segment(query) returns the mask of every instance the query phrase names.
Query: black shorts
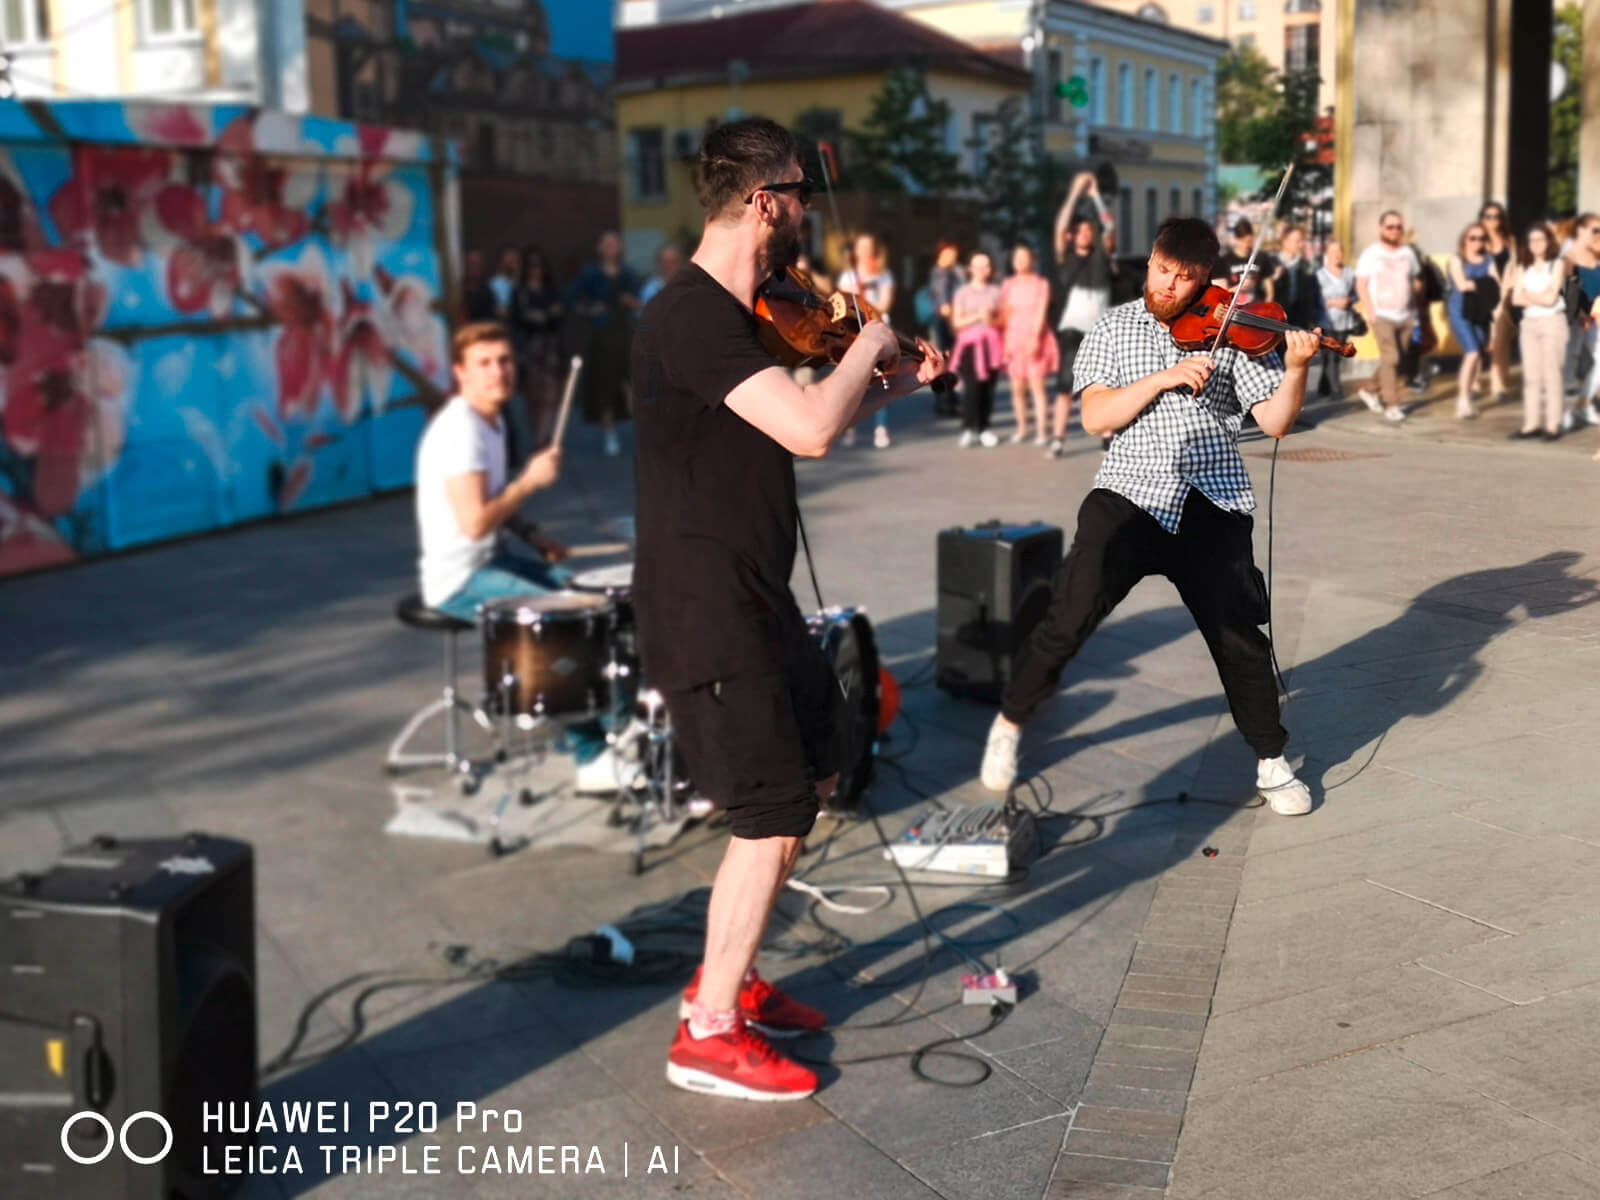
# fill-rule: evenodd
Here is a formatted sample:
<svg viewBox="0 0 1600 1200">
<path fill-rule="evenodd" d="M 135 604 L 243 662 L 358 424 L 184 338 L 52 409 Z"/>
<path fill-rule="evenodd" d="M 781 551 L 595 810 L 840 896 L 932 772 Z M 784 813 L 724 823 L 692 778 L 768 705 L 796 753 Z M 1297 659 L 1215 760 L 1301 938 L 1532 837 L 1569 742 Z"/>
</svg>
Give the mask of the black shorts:
<svg viewBox="0 0 1600 1200">
<path fill-rule="evenodd" d="M 727 812 L 734 836 L 750 839 L 780 836 L 803 837 L 810 832 L 820 808 L 815 785 L 838 770 L 835 742 L 841 696 L 833 671 L 819 649 L 784 674 L 742 676 L 663 694 L 694 790 Z"/>
</svg>

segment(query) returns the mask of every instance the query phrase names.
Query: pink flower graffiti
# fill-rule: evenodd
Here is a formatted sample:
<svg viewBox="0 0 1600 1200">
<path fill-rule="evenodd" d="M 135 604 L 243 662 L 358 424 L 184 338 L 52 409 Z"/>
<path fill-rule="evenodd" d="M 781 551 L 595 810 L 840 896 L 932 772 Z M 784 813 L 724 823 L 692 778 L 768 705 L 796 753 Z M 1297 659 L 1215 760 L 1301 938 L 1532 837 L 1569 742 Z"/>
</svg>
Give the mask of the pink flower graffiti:
<svg viewBox="0 0 1600 1200">
<path fill-rule="evenodd" d="M 282 327 L 273 350 L 277 374 L 279 415 L 283 420 L 313 416 L 323 386 L 328 382 L 335 359 L 338 328 L 334 290 L 320 253 L 308 253 L 297 266 L 275 265 L 263 271 L 266 285 L 265 305 Z"/>
<path fill-rule="evenodd" d="M 89 146 L 75 150 L 73 178 L 53 195 L 47 208 L 63 237 L 74 241 L 92 237 L 98 251 L 109 260 L 125 265 L 135 265 L 144 246 L 144 226 L 152 197 L 168 178 L 173 158 L 167 151 L 149 148 Z"/>
<path fill-rule="evenodd" d="M 391 131 L 363 125 L 358 130 L 360 158 L 351 169 L 336 199 L 327 208 L 333 243 L 349 252 L 353 273 L 368 276 L 375 268 L 377 247 L 382 242 L 398 240 L 409 230 L 414 209 L 414 199 L 408 187 L 389 179 L 390 164 L 379 159 L 388 144 Z"/>
</svg>

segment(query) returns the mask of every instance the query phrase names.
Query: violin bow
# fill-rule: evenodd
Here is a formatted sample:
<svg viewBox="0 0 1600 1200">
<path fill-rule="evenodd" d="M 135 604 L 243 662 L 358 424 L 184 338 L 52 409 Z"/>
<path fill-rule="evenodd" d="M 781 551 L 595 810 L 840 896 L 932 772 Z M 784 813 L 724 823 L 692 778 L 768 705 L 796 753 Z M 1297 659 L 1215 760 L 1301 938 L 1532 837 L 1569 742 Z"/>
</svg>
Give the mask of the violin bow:
<svg viewBox="0 0 1600 1200">
<path fill-rule="evenodd" d="M 832 187 L 832 175 L 837 166 L 832 145 L 826 142 L 818 142 L 817 146 L 824 188 L 828 200 L 830 212 L 836 227 L 844 237 L 845 232 Z M 850 293 L 854 310 L 858 321 L 858 330 L 864 328 L 864 319 L 860 309 L 858 292 L 861 285 L 860 275 L 854 260 L 852 251 L 847 248 L 845 252 L 846 261 L 856 278 L 857 290 Z"/>
<path fill-rule="evenodd" d="M 1219 346 L 1223 343 L 1239 302 L 1243 286 L 1248 279 L 1262 244 L 1263 239 L 1258 236 L 1241 274 L 1239 286 L 1235 290 L 1213 343 L 1211 354 L 1215 355 Z M 1287 167 L 1269 211 L 1269 220 L 1275 216 L 1294 169 L 1294 164 L 1291 160 Z"/>
</svg>

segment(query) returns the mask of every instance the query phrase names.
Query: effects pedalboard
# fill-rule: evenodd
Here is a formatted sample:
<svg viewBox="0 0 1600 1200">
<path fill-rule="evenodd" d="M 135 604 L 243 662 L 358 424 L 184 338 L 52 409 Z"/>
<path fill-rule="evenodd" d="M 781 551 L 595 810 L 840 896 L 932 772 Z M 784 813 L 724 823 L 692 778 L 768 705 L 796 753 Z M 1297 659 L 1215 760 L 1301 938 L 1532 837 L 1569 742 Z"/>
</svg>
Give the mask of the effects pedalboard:
<svg viewBox="0 0 1600 1200">
<path fill-rule="evenodd" d="M 1037 826 L 1033 815 L 1015 803 L 992 803 L 948 808 L 929 807 L 908 826 L 906 830 L 885 849 L 885 856 L 906 869 L 949 872 L 1002 879 L 1021 866 L 1037 842 Z"/>
</svg>

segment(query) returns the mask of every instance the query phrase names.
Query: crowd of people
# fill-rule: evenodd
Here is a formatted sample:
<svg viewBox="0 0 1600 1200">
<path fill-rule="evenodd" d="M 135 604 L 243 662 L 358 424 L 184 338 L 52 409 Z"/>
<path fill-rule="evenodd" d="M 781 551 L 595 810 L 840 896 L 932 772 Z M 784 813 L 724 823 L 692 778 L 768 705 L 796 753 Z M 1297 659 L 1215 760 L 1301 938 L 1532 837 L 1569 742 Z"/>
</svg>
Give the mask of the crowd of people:
<svg viewBox="0 0 1600 1200">
<path fill-rule="evenodd" d="M 1408 393 L 1425 392 L 1439 365 L 1428 357 L 1441 343 L 1430 310 L 1439 301 L 1459 355 L 1454 413 L 1459 420 L 1474 419 L 1483 405 L 1510 401 L 1512 361 L 1521 362 L 1523 419 L 1513 438 L 1555 440 L 1584 426 L 1600 426 L 1600 214 L 1511 231 L 1503 205 L 1490 201 L 1458 236 L 1454 251 L 1441 263 L 1420 248 L 1402 213 L 1387 211 L 1352 267 L 1337 238 L 1321 239 L 1316 255 L 1304 228 L 1282 222 L 1258 251 L 1251 221 L 1238 219 L 1211 275 L 1217 285 L 1284 306 L 1288 323 L 1345 341 L 1370 332 L 1377 344 L 1380 364 L 1371 383 L 1355 390 L 1357 399 L 1386 421 L 1406 420 Z M 1015 419 L 1007 440 L 1062 456 L 1072 423 L 1074 360 L 1084 337 L 1110 306 L 1119 277 L 1114 220 L 1087 171 L 1075 179 L 1054 223 L 1052 263 L 1042 263 L 1033 246 L 1019 242 L 1001 262 L 985 249 L 964 256 L 956 241 L 939 241 L 925 285 L 912 298 L 917 331 L 947 355 L 960 387 L 934 401 L 938 415 L 959 420 L 958 446 L 992 448 L 1002 441 L 992 426 L 997 383 L 1007 380 Z M 468 321 L 498 321 L 512 332 L 523 404 L 508 407 L 508 444 L 516 462 L 549 439 L 567 363 L 574 354 L 584 359 L 579 392 L 583 417 L 603 427 L 606 453 L 620 454 L 617 426 L 630 415 L 629 346 L 638 311 L 680 270 L 684 254 L 670 242 L 657 253 L 654 274 L 644 280 L 623 261 L 621 237 L 610 231 L 598 240 L 594 260 L 567 286 L 558 287 L 540 247 L 502 250 L 492 274 L 479 250 L 465 255 L 463 309 Z M 836 279 L 802 258 L 819 289 L 857 295 L 888 320 L 896 309 L 897 285 L 884 238 L 865 232 L 850 241 L 849 263 Z M 1322 397 L 1343 395 L 1343 357 L 1328 350 L 1316 366 L 1316 393 Z M 871 442 L 879 450 L 892 446 L 888 411 L 877 412 Z M 855 445 L 854 429 L 839 444 Z"/>
</svg>

